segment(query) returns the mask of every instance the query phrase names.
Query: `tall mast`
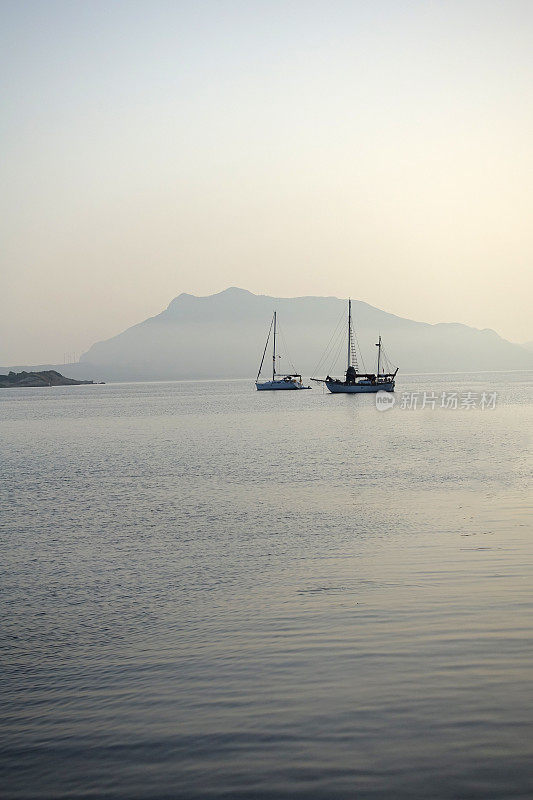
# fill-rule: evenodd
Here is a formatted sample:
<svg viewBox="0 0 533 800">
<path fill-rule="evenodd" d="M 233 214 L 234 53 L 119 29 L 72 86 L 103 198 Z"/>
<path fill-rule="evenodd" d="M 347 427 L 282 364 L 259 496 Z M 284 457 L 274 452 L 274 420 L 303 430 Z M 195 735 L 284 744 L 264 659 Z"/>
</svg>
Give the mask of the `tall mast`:
<svg viewBox="0 0 533 800">
<path fill-rule="evenodd" d="M 351 365 L 351 326 L 352 322 L 351 313 L 351 298 L 349 299 L 348 316 L 348 347 L 347 368 L 349 369 Z"/>
<path fill-rule="evenodd" d="M 381 344 L 381 335 L 379 335 L 379 340 L 376 346 L 378 347 L 377 371 L 377 375 L 379 378 L 380 370 L 380 364 Z"/>
<path fill-rule="evenodd" d="M 273 366 L 272 379 L 274 382 L 276 371 L 275 369 L 276 365 L 276 321 L 277 313 L 278 312 L 274 311 L 274 316 L 273 339 Z"/>
</svg>

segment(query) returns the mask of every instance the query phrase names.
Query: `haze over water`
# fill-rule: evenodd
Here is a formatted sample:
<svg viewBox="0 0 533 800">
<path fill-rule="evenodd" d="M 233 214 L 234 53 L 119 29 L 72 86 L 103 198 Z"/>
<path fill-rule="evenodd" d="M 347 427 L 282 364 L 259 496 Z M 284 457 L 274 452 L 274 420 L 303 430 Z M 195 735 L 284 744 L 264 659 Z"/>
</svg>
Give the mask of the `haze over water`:
<svg viewBox="0 0 533 800">
<path fill-rule="evenodd" d="M 2 605 L 3 713 L 0 722 L 3 797 L 15 800 L 104 797 L 125 800 L 236 798 L 330 800 L 334 798 L 529 798 L 533 795 L 531 715 L 531 610 L 532 558 L 528 447 L 533 414 L 531 373 L 481 374 L 474 376 L 399 376 L 394 409 L 378 413 L 372 396 L 332 396 L 321 391 L 257 393 L 250 382 L 195 382 L 4 390 L 0 395 L 0 526 L 3 544 Z M 401 393 L 417 389 L 439 392 L 498 392 L 496 409 L 408 410 L 400 408 Z"/>
</svg>

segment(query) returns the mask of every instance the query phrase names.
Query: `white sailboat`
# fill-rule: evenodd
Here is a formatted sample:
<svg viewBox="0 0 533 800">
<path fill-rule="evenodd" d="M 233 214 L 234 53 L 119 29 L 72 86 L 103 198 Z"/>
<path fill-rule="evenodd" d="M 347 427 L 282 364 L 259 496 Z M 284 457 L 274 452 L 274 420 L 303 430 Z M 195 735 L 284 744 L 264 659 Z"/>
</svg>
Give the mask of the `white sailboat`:
<svg viewBox="0 0 533 800">
<path fill-rule="evenodd" d="M 335 393 L 376 393 L 380 391 L 393 392 L 395 387 L 395 378 L 398 371 L 398 367 L 393 371 L 386 371 L 383 367 L 382 339 L 380 335 L 377 345 L 378 349 L 376 373 L 362 373 L 358 371 L 357 356 L 353 340 L 351 304 L 351 298 L 348 302 L 348 347 L 347 368 L 344 380 L 328 376 L 324 379 L 311 378 L 312 381 L 324 383 L 330 392 Z"/>
<path fill-rule="evenodd" d="M 274 311 L 264 350 L 255 383 L 257 390 L 261 391 L 268 390 L 292 390 L 309 389 L 312 387 L 303 385 L 302 376 L 296 373 L 288 374 L 278 374 L 276 371 L 276 347 L 277 325 L 277 312 Z M 272 379 L 267 381 L 259 381 L 260 376 L 270 337 L 273 332 L 272 374 Z"/>
</svg>

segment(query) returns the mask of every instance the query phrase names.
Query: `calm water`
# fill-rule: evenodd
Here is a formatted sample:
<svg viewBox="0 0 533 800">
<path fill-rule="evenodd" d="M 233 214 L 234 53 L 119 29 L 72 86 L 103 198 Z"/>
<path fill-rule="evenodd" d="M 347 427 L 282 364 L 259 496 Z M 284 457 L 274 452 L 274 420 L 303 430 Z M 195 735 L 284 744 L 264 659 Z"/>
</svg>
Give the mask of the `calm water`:
<svg viewBox="0 0 533 800">
<path fill-rule="evenodd" d="M 2 646 L 1 785 L 4 798 L 120 798 L 125 800 L 239 798 L 330 800 L 337 798 L 532 798 L 532 601 L 533 558 L 527 449 L 533 421 L 532 375 L 516 374 L 402 377 L 393 410 L 377 412 L 372 396 L 323 395 L 322 390 L 294 393 L 256 393 L 248 382 L 134 384 L 0 391 L 2 580 Z M 499 392 L 496 409 L 401 409 L 401 394 L 415 389 Z"/>
</svg>

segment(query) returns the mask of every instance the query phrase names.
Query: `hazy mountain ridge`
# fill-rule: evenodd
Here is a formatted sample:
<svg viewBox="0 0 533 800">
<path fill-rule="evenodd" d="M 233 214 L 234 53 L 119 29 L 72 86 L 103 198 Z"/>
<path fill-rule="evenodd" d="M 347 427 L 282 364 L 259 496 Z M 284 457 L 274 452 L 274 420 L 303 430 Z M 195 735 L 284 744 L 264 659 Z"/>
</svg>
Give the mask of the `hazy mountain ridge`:
<svg viewBox="0 0 533 800">
<path fill-rule="evenodd" d="M 312 375 L 337 325 L 341 342 L 345 331 L 346 300 L 332 297 L 273 298 L 233 287 L 217 294 L 201 297 L 184 293 L 174 298 L 162 312 L 135 325 L 112 338 L 95 344 L 81 357 L 80 362 L 86 374 L 110 380 L 150 380 L 237 377 L 255 377 L 274 308 L 278 311 L 282 334 L 279 344 L 281 353 L 286 356 L 284 338 L 295 367 L 305 375 Z M 352 303 L 355 326 L 367 368 L 374 366 L 376 336 L 381 333 L 387 353 L 403 372 L 448 372 L 533 368 L 533 355 L 524 348 L 503 339 L 492 329 L 479 330 L 460 323 L 444 323 L 432 324 L 405 319 L 355 299 Z M 341 374 L 344 367 L 344 347 L 339 345 L 339 358 L 336 366 L 329 359 L 321 367 L 321 374 L 327 372 Z M 293 369 L 285 358 L 280 365 L 280 369 Z"/>
</svg>

